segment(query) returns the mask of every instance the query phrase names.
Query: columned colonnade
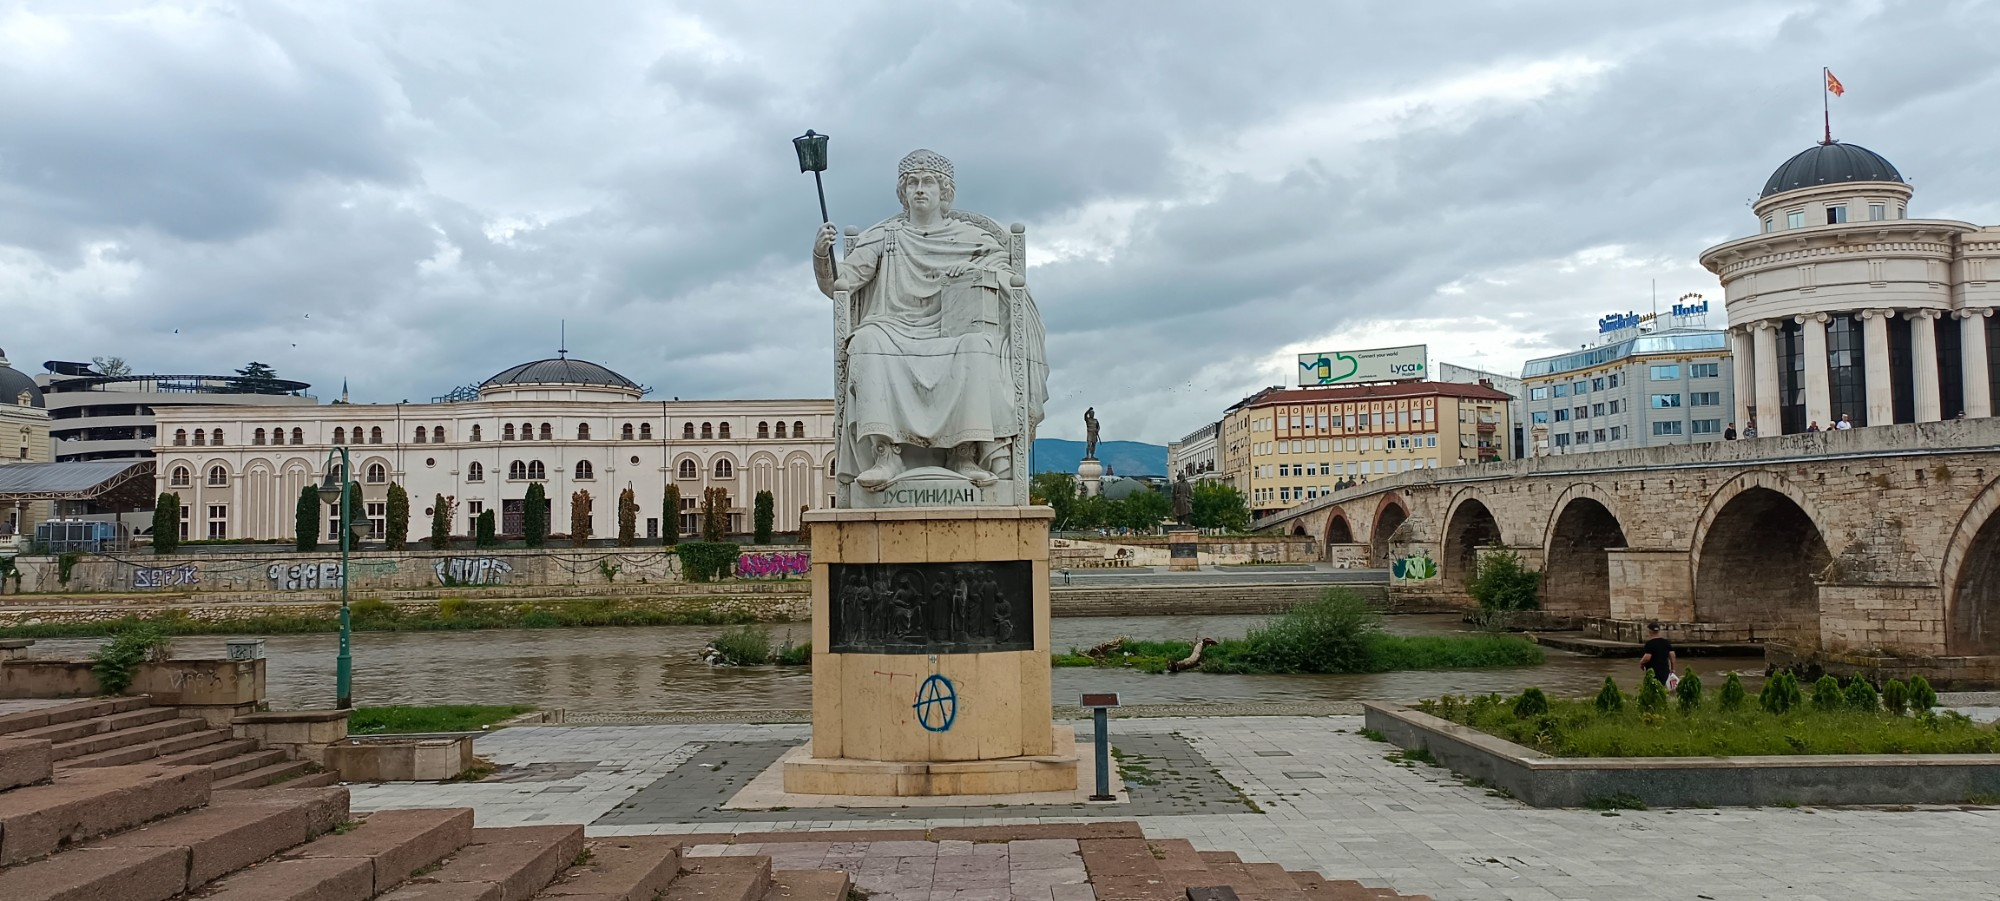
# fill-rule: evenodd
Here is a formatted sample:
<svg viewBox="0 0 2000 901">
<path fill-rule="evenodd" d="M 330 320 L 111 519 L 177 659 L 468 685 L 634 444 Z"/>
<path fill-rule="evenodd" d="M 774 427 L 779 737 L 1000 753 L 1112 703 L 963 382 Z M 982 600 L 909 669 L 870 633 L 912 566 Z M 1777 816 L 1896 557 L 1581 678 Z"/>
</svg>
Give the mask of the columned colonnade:
<svg viewBox="0 0 2000 901">
<path fill-rule="evenodd" d="M 1930 422 L 1963 415 L 1969 418 L 1993 416 L 1992 384 L 1995 380 L 1988 348 L 1995 308 L 1969 308 L 1954 310 L 1865 308 L 1851 312 L 1863 329 L 1862 382 L 1865 387 L 1865 415 L 1851 417 L 1856 425 L 1884 425 L 1901 421 Z M 1768 319 L 1730 327 L 1737 391 L 1737 423 L 1758 422 L 1761 435 L 1790 431 L 1768 412 L 1783 409 L 1778 334 L 1786 328 L 1786 319 Z M 1838 418 L 1831 391 L 1830 370 L 1836 365 L 1828 352 L 1828 325 L 1838 313 L 1814 312 L 1789 317 L 1790 324 L 1799 327 L 1802 340 L 1804 420 L 1831 429 Z M 1896 409 L 1890 338 L 1891 319 L 1901 318 L 1910 325 L 1910 356 L 1905 371 L 1910 380 L 1913 415 L 1898 420 Z M 1958 331 L 1960 409 L 1945 410 L 1937 331 L 1942 325 Z"/>
</svg>

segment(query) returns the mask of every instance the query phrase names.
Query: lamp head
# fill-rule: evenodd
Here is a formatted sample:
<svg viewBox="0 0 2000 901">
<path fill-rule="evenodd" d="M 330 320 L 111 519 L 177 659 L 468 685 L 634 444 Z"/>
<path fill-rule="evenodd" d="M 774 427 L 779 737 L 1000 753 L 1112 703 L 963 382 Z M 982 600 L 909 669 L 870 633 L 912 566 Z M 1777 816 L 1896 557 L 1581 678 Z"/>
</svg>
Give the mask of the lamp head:
<svg viewBox="0 0 2000 901">
<path fill-rule="evenodd" d="M 816 133 L 809 129 L 805 134 L 792 140 L 796 151 L 801 172 L 826 172 L 828 161 L 828 136 Z"/>
</svg>

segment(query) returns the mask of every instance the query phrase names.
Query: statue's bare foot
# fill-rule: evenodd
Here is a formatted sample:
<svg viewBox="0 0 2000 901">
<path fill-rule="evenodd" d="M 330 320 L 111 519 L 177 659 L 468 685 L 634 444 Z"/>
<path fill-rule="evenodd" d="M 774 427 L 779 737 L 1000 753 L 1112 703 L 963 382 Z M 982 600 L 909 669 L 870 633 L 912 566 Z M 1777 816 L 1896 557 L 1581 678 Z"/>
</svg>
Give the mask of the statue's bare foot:
<svg viewBox="0 0 2000 901">
<path fill-rule="evenodd" d="M 950 456 L 950 469 L 965 477 L 978 487 L 987 487 L 997 483 L 997 475 L 979 466 L 976 445 L 962 445 L 953 449 Z"/>
<path fill-rule="evenodd" d="M 904 471 L 899 449 L 885 442 L 877 446 L 877 464 L 857 475 L 856 480 L 864 489 L 879 490 Z"/>
</svg>

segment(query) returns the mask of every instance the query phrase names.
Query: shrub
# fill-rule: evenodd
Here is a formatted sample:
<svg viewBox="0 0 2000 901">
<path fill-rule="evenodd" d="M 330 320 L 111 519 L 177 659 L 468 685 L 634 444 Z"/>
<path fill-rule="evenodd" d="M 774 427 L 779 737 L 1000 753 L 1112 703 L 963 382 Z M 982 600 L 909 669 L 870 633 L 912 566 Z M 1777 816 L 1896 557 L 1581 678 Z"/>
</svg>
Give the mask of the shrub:
<svg viewBox="0 0 2000 901">
<path fill-rule="evenodd" d="M 728 517 L 729 499 L 727 489 L 720 487 L 711 487 L 704 490 L 700 505 L 701 517 L 701 537 L 704 542 L 721 542 L 728 531 Z"/>
<path fill-rule="evenodd" d="M 1759 696 L 1759 704 L 1765 710 L 1775 715 L 1782 715 L 1803 706 L 1805 699 L 1794 674 L 1787 669 L 1769 678 Z"/>
<path fill-rule="evenodd" d="M 434 550 L 444 550 L 448 548 L 450 539 L 450 532 L 455 505 L 448 503 L 444 495 L 440 493 L 434 497 L 433 511 L 429 546 Z"/>
<path fill-rule="evenodd" d="M 1658 679 L 1651 668 L 1645 668 L 1643 672 L 1642 680 L 1637 699 L 1638 708 L 1645 713 L 1658 713 L 1667 707 L 1667 696 L 1664 686 Z"/>
<path fill-rule="evenodd" d="M 295 549 L 302 552 L 317 551 L 322 522 L 321 513 L 322 504 L 316 485 L 308 484 L 301 488 L 295 511 Z"/>
<path fill-rule="evenodd" d="M 1623 710 L 1624 700 L 1622 693 L 1611 676 L 1607 676 L 1602 687 L 1594 700 L 1595 707 L 1601 714 L 1614 714 Z"/>
<path fill-rule="evenodd" d="M 92 669 L 102 692 L 109 695 L 121 694 L 130 686 L 136 675 L 136 666 L 142 662 L 162 660 L 171 655 L 172 641 L 163 631 L 148 625 L 141 625 L 120 629 L 110 640 L 91 655 Z"/>
<path fill-rule="evenodd" d="M 154 554 L 163 555 L 173 554 L 178 550 L 180 538 L 180 507 L 178 495 L 171 493 L 161 493 L 157 499 L 152 521 L 152 546 Z"/>
<path fill-rule="evenodd" d="M 570 536 L 574 547 L 585 547 L 592 534 L 593 523 L 592 519 L 593 505 L 591 496 L 587 490 L 578 490 L 572 494 L 570 501 L 571 519 Z"/>
<path fill-rule="evenodd" d="M 1369 671 L 1367 638 L 1380 630 L 1379 615 L 1352 591 L 1335 588 L 1326 590 L 1318 599 L 1302 604 L 1247 634 L 1247 662 L 1259 671 L 1277 673 L 1345 673 Z"/>
<path fill-rule="evenodd" d="M 76 551 L 69 551 L 58 555 L 58 582 L 63 586 L 67 586 L 73 576 L 76 564 L 82 559 L 83 553 Z"/>
<path fill-rule="evenodd" d="M 1838 680 L 1830 675 L 1824 675 L 1814 683 L 1812 695 L 1813 708 L 1822 712 L 1831 712 L 1839 710 L 1846 705 L 1846 699 Z"/>
<path fill-rule="evenodd" d="M 408 492 L 398 483 L 392 482 L 387 489 L 386 505 L 385 542 L 388 550 L 403 550 L 408 541 L 410 511 Z"/>
<path fill-rule="evenodd" d="M 682 543 L 676 546 L 674 550 L 681 562 L 684 577 L 691 582 L 709 582 L 732 575 L 741 547 L 732 542 L 699 541 Z"/>
<path fill-rule="evenodd" d="M 724 665 L 761 665 L 770 663 L 772 659 L 771 637 L 767 628 L 757 625 L 747 625 L 724 632 L 710 643 L 719 655 L 718 662 Z"/>
<path fill-rule="evenodd" d="M 771 543 L 774 520 L 774 498 L 769 490 L 761 490 L 756 493 L 754 500 L 753 525 L 753 543 L 760 545 L 767 545 Z"/>
<path fill-rule="evenodd" d="M 1879 697 L 1873 686 L 1865 679 L 1857 675 L 1848 684 L 1844 693 L 1847 707 L 1857 712 L 1874 713 L 1880 709 Z"/>
<path fill-rule="evenodd" d="M 1539 687 L 1530 687 L 1522 692 L 1515 702 L 1512 709 L 1515 716 L 1520 719 L 1528 719 L 1546 714 L 1549 710 L 1549 701 L 1545 693 Z"/>
<path fill-rule="evenodd" d="M 1884 684 L 1880 699 L 1890 713 L 1899 716 L 1906 714 L 1908 710 L 1910 696 L 1907 684 L 1901 680 L 1891 680 Z"/>
<path fill-rule="evenodd" d="M 1679 708 L 1684 715 L 1700 708 L 1703 698 L 1703 685 L 1691 666 L 1686 668 L 1675 690 Z"/>
<path fill-rule="evenodd" d="M 547 537 L 548 517 L 548 503 L 545 489 L 542 483 L 537 482 L 530 485 L 525 494 L 523 517 L 523 535 L 526 547 L 539 548 L 543 546 Z"/>
<path fill-rule="evenodd" d="M 809 641 L 795 645 L 791 643 L 789 636 L 776 654 L 774 662 L 782 666 L 806 666 L 811 664 L 811 646 Z"/>
<path fill-rule="evenodd" d="M 1478 602 L 1483 611 L 1496 612 L 1538 609 L 1538 594 L 1541 577 L 1540 572 L 1526 567 L 1519 555 L 1509 551 L 1491 553 L 1479 561 L 1475 577 L 1467 583 L 1467 592 Z"/>
<path fill-rule="evenodd" d="M 1734 711 L 1742 708 L 1747 701 L 1747 693 L 1738 674 L 1731 671 L 1727 676 L 1719 695 L 1718 702 L 1720 708 L 1726 711 Z"/>
<path fill-rule="evenodd" d="M 664 489 L 662 508 L 662 538 L 664 546 L 673 546 L 678 542 L 681 518 L 681 496 L 679 488 L 674 485 L 669 485 Z"/>
<path fill-rule="evenodd" d="M 618 500 L 618 525 L 617 544 L 621 547 L 632 547 L 636 539 L 636 521 L 639 508 L 632 488 L 628 487 L 621 491 Z"/>
<path fill-rule="evenodd" d="M 1926 711 L 1938 705 L 1938 695 L 1922 675 L 1912 676 L 1908 683 L 1909 705 L 1912 710 L 1920 712 Z"/>
<path fill-rule="evenodd" d="M 494 510 L 483 510 L 477 521 L 475 543 L 477 547 L 488 548 L 497 546 L 498 542 L 496 535 L 496 516 Z"/>
</svg>

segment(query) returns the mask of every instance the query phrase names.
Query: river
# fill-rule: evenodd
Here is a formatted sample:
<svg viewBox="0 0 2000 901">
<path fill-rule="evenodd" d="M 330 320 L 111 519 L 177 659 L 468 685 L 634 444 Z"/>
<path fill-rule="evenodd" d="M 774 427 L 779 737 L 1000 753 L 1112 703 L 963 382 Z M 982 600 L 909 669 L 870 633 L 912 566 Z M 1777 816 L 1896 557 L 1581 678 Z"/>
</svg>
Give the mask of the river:
<svg viewBox="0 0 2000 901">
<path fill-rule="evenodd" d="M 468 703 L 519 704 L 594 713 L 810 707 L 810 673 L 805 667 L 711 667 L 697 661 L 697 652 L 724 627 L 711 626 L 357 633 L 353 640 L 355 705 Z M 1053 678 L 1055 701 L 1069 704 L 1082 692 L 1116 691 L 1127 704 L 1404 700 L 1443 694 L 1513 693 L 1534 685 L 1561 696 L 1593 693 L 1608 674 L 1629 686 L 1637 672 L 1636 660 L 1587 657 L 1549 649 L 1547 663 L 1534 667 L 1347 675 L 1150 675 L 1122 669 L 1057 668 Z M 332 706 L 334 696 L 335 634 L 273 636 L 266 641 L 268 696 L 274 710 Z M 1265 618 L 1252 616 L 1164 616 L 1135 618 L 1059 618 L 1052 622 L 1054 648 L 1089 647 L 1114 637 L 1191 640 L 1195 636 L 1238 638 Z M 1727 671 L 1740 671 L 1755 689 L 1765 664 L 1756 658 L 1695 658 L 1687 661 L 1713 688 Z M 1455 615 L 1396 615 L 1383 619 L 1388 631 L 1404 634 L 1445 634 L 1466 629 Z M 84 656 L 101 642 L 95 638 L 39 641 L 32 651 L 39 656 Z M 198 636 L 175 639 L 176 656 L 220 656 L 223 638 Z M 807 639 L 809 624 L 771 625 L 774 641 Z"/>
</svg>

